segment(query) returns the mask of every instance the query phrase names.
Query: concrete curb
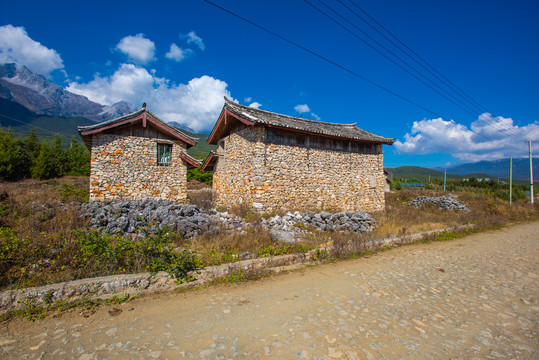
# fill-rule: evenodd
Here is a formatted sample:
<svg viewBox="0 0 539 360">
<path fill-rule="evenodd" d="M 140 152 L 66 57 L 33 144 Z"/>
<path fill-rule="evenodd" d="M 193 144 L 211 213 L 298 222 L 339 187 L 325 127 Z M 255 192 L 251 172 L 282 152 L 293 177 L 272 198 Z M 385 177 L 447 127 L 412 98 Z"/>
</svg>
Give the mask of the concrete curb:
<svg viewBox="0 0 539 360">
<path fill-rule="evenodd" d="M 208 267 L 188 273 L 196 280 L 186 283 L 178 283 L 167 272 L 160 272 L 154 275 L 147 273 L 116 275 L 78 280 L 38 287 L 34 287 L 15 290 L 7 290 L 0 293 L 0 314 L 23 307 L 30 301 L 37 303 L 53 303 L 59 300 L 66 300 L 73 301 L 88 298 L 94 299 L 99 298 L 105 299 L 120 294 L 137 294 L 176 290 L 204 285 L 216 279 L 224 278 L 230 274 L 241 271 L 246 275 L 260 273 L 276 273 L 312 264 L 318 263 L 321 250 L 329 252 L 335 250 L 335 246 L 327 246 L 322 248 L 309 251 L 305 253 L 293 254 L 245 260 L 221 265 Z M 447 231 L 458 231 L 473 228 L 473 225 L 464 225 L 446 229 L 433 230 L 401 237 L 393 237 L 367 242 L 362 250 L 371 251 L 378 250 L 388 246 L 397 246 L 418 241 L 432 235 Z M 348 250 L 353 250 L 351 244 Z"/>
</svg>

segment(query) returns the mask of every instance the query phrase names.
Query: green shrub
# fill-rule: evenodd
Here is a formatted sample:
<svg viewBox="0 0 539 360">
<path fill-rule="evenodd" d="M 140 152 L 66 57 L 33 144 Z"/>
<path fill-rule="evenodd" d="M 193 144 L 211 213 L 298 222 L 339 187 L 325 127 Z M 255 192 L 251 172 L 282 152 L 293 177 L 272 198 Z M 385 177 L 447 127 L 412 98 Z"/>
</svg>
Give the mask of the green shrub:
<svg viewBox="0 0 539 360">
<path fill-rule="evenodd" d="M 504 190 L 497 190 L 494 194 L 494 196 L 503 200 L 509 201 L 509 192 Z"/>
<path fill-rule="evenodd" d="M 520 199 L 526 199 L 527 197 L 526 193 L 524 191 L 521 187 L 515 187 L 513 190 L 512 195 L 513 199 L 517 200 Z"/>
<path fill-rule="evenodd" d="M 187 181 L 196 180 L 205 183 L 209 185 L 212 185 L 213 179 L 213 171 L 203 171 L 199 168 L 192 168 L 194 169 L 189 169 L 187 172 Z"/>
</svg>

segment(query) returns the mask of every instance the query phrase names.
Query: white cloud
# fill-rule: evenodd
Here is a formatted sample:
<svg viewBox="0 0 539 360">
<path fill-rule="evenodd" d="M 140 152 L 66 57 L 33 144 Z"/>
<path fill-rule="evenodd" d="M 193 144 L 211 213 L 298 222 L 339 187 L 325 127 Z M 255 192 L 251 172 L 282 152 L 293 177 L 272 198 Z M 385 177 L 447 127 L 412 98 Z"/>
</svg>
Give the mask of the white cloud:
<svg viewBox="0 0 539 360">
<path fill-rule="evenodd" d="M 156 48 L 154 42 L 144 37 L 144 34 L 139 33 L 135 36 L 127 36 L 121 39 L 116 48 L 127 55 L 128 55 L 129 60 L 141 65 L 147 64 L 156 59 L 154 57 Z"/>
<path fill-rule="evenodd" d="M 246 97 L 245 99 L 244 97 L 244 102 L 248 103 L 252 101 L 252 97 Z"/>
<path fill-rule="evenodd" d="M 471 124 L 471 129 L 452 120 L 446 121 L 440 118 L 414 122 L 410 133 L 405 134 L 403 143 L 398 139 L 394 144 L 398 153 L 415 155 L 437 153 L 447 153 L 460 160 L 472 162 L 483 160 L 492 160 L 511 156 L 525 156 L 527 148 L 523 140 L 520 145 L 518 139 L 524 139 L 539 140 L 539 123 L 534 123 L 521 127 L 515 126 L 512 119 L 499 116 L 494 118 L 491 114 L 485 113 L 478 117 L 478 120 Z"/>
<path fill-rule="evenodd" d="M 144 102 L 147 102 L 148 109 L 165 121 L 175 121 L 187 125 L 196 131 L 211 130 L 222 108 L 225 96 L 231 97 L 225 82 L 206 75 L 191 80 L 186 84 L 173 84 L 167 79 L 157 77 L 155 71 L 150 71 L 132 64 L 122 64 L 113 75 L 105 78 L 96 73 L 93 80 L 87 83 L 81 83 L 73 82 L 68 85 L 67 90 L 86 96 L 91 100 L 100 103 L 109 105 L 118 101 L 124 100 L 139 106 Z"/>
<path fill-rule="evenodd" d="M 172 43 L 170 47 L 170 51 L 165 54 L 166 58 L 179 62 L 181 61 L 193 53 L 194 52 L 190 49 L 183 49 L 177 46 L 176 44 Z"/>
<path fill-rule="evenodd" d="M 0 62 L 5 63 L 16 63 L 20 65 L 24 65 L 34 72 L 45 75 L 49 75 L 51 71 L 64 68 L 63 62 L 60 56 L 55 50 L 47 48 L 40 43 L 33 40 L 29 37 L 26 31 L 23 27 L 15 27 L 11 25 L 0 26 Z"/>
<path fill-rule="evenodd" d="M 310 112 L 310 109 L 307 104 L 299 104 L 294 107 L 294 108 L 297 112 L 301 114 L 302 113 Z"/>
<path fill-rule="evenodd" d="M 248 106 L 254 108 L 258 109 L 263 105 L 257 102 L 254 102 L 252 103 Z"/>
<path fill-rule="evenodd" d="M 205 44 L 204 44 L 202 39 L 198 36 L 196 34 L 193 30 L 186 35 L 184 35 L 180 34 L 180 38 L 185 39 L 186 39 L 188 44 L 194 44 L 199 47 L 200 50 L 205 50 Z"/>
<path fill-rule="evenodd" d="M 321 119 L 318 115 L 313 112 L 312 111 L 311 115 L 314 119 L 320 121 L 318 120 L 322 120 Z"/>
</svg>

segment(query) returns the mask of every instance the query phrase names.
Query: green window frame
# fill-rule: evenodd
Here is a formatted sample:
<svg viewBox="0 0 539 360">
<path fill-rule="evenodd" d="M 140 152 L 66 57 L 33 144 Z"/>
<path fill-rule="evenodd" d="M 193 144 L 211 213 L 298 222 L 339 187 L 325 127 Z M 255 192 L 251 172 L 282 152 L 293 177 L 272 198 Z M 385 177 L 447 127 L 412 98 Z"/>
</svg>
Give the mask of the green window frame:
<svg viewBox="0 0 539 360">
<path fill-rule="evenodd" d="M 160 166 L 167 166 L 171 164 L 172 145 L 171 144 L 161 143 L 157 143 L 157 164 Z"/>
</svg>

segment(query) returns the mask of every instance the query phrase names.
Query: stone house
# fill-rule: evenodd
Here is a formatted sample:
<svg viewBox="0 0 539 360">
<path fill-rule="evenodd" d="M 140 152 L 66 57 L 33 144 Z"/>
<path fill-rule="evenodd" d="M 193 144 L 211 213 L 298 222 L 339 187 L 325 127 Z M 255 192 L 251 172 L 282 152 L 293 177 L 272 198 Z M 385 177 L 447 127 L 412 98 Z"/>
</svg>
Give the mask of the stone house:
<svg viewBox="0 0 539 360">
<path fill-rule="evenodd" d="M 92 125 L 78 127 L 79 133 L 91 154 L 90 195 L 90 201 L 96 201 L 105 202 L 117 199 L 134 200 L 143 200 L 147 199 L 160 200 L 185 201 L 187 196 L 187 182 L 186 177 L 187 169 L 191 167 L 199 167 L 200 163 L 185 152 L 188 148 L 195 145 L 197 139 L 188 136 L 176 128 L 169 125 L 150 112 L 144 105 L 140 110 L 118 118 Z"/>
<path fill-rule="evenodd" d="M 314 209 L 379 211 L 385 208 L 384 190 L 387 178 L 384 173 L 382 144 L 391 145 L 395 139 L 379 136 L 361 129 L 354 124 L 340 124 L 317 121 L 283 115 L 240 105 L 226 99 L 224 107 L 208 139 L 208 143 L 218 145 L 217 150 L 209 155 L 203 165 L 202 170 L 214 170 L 213 188 L 215 205 L 230 205 L 243 203 L 263 211 L 302 209 Z"/>
</svg>

